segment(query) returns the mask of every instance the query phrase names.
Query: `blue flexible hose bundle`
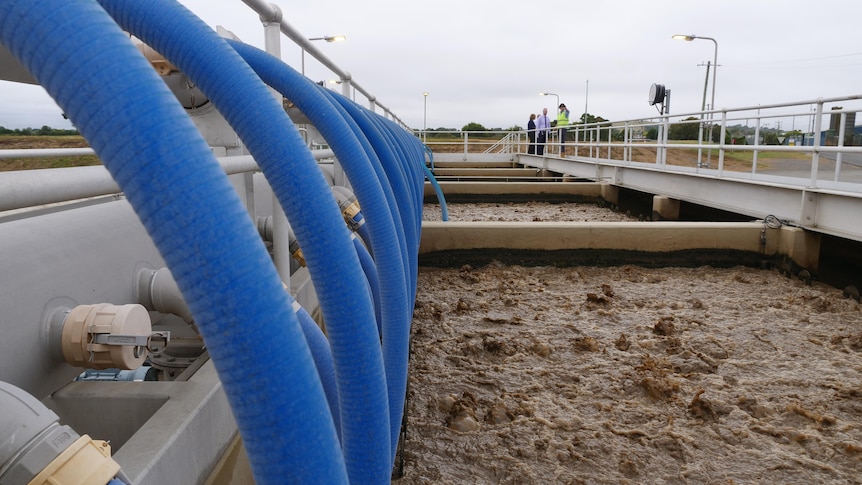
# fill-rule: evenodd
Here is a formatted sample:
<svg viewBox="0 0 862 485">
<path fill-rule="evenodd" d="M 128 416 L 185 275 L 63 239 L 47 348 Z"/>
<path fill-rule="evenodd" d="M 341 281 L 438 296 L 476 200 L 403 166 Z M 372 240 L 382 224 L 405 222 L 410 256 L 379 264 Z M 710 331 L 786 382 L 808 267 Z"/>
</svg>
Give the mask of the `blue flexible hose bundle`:
<svg viewBox="0 0 862 485">
<path fill-rule="evenodd" d="M 174 0 L 111 0 L 68 2 L 61 0 L 11 0 L 0 3 L 0 41 L 29 69 L 80 130 L 125 193 L 175 277 L 215 363 L 238 424 L 257 483 L 388 483 L 403 415 L 410 325 L 415 294 L 424 176 L 424 146 L 396 124 L 318 86 L 269 55 L 238 42 L 227 42 Z M 301 306 L 296 312 L 248 215 L 217 162 L 185 112 L 117 25 L 146 42 L 184 72 L 215 105 L 254 156 L 289 219 L 304 254 L 328 329 L 325 337 Z M 362 236 L 372 253 L 351 239 L 328 185 L 295 127 L 260 78 L 296 103 L 325 137 L 341 163 L 361 205 L 365 223 Z M 93 70 L 111 83 L 92 83 Z"/>
<path fill-rule="evenodd" d="M 233 410 L 258 483 L 347 483 L 346 465 L 321 384 L 304 337 L 267 252 L 243 205 L 201 136 L 176 99 L 110 16 L 95 1 L 35 0 L 11 0 L 0 3 L 0 40 L 28 69 L 67 114 L 98 155 L 126 195 L 174 275 L 208 347 Z M 112 82 L 93 83 L 93 71 Z M 160 9 L 165 2 L 140 2 Z M 188 25 L 187 13 L 174 27 Z M 156 21 L 152 31 L 165 27 Z M 272 394 L 271 389 L 291 390 Z"/>
<path fill-rule="evenodd" d="M 356 123 L 366 123 L 366 113 L 353 106 L 354 113 L 349 109 L 342 109 L 344 98 L 319 87 L 276 58 L 260 50 L 237 41 L 229 41 L 265 82 L 292 101 L 317 127 L 337 156 L 348 177 L 365 216 L 379 278 L 382 313 L 383 358 L 385 364 L 389 402 L 388 409 L 390 426 L 391 458 L 394 462 L 406 388 L 407 362 L 407 346 L 415 287 L 416 265 L 408 255 L 411 246 L 418 248 L 418 236 L 408 239 L 403 235 L 408 227 L 416 228 L 415 213 L 405 213 L 412 218 L 406 224 L 404 214 L 393 209 L 404 205 L 407 193 L 404 179 L 392 180 L 377 162 L 381 150 L 391 151 L 390 147 L 382 145 L 373 146 Z M 389 187 L 400 187 L 400 191 L 394 191 Z M 391 164 L 399 163 L 392 157 Z"/>
<path fill-rule="evenodd" d="M 386 382 L 372 301 L 359 260 L 331 191 L 295 126 L 258 76 L 227 43 L 197 17 L 173 0 L 136 1 L 132 0 L 102 0 L 102 4 L 119 25 L 148 44 L 185 73 L 210 100 L 240 137 L 257 162 L 284 210 L 301 247 L 320 302 L 335 365 L 341 418 L 341 444 L 350 481 L 376 483 L 389 479 L 392 461 L 386 458 L 389 447 L 383 436 L 389 436 Z"/>
</svg>

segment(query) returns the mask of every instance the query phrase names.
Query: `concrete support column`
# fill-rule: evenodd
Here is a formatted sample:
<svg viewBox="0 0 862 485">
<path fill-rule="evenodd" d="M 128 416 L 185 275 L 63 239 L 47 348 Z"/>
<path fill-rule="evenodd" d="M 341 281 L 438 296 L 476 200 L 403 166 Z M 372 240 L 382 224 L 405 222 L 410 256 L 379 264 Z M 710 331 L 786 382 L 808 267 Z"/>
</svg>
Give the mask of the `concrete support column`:
<svg viewBox="0 0 862 485">
<path fill-rule="evenodd" d="M 800 228 L 787 226 L 782 226 L 781 229 L 779 243 L 779 254 L 785 254 L 797 265 L 814 273 L 819 270 L 819 259 L 821 240 L 821 235 L 810 231 L 806 231 Z"/>
<path fill-rule="evenodd" d="M 607 183 L 601 184 L 600 193 L 601 198 L 607 202 L 617 207 L 619 203 L 619 189 L 617 186 Z"/>
<path fill-rule="evenodd" d="M 680 208 L 680 201 L 676 199 L 672 199 L 661 195 L 654 195 L 653 200 L 652 221 L 671 220 L 679 220 Z"/>
</svg>

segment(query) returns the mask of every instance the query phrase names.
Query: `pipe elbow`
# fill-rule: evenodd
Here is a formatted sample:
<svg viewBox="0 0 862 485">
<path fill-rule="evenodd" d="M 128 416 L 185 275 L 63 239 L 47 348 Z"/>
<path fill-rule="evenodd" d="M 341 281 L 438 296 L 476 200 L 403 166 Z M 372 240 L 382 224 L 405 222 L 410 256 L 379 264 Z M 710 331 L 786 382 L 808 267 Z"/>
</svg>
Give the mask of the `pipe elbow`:
<svg viewBox="0 0 862 485">
<path fill-rule="evenodd" d="M 143 270 L 138 273 L 138 297 L 140 304 L 149 310 L 176 315 L 189 324 L 193 324 L 193 316 L 170 270 L 166 267 L 156 270 Z"/>
<path fill-rule="evenodd" d="M 261 14 L 260 19 L 261 23 L 266 26 L 266 25 L 274 23 L 276 24 L 280 24 L 283 18 L 283 14 L 280 8 L 275 4 L 271 3 L 269 4 L 271 11 L 266 13 L 268 15 Z"/>
<path fill-rule="evenodd" d="M 0 407 L 5 411 L 0 418 L 0 483 L 55 483 L 124 484 L 128 483 L 120 470 L 120 465 L 110 456 L 110 445 L 104 441 L 93 440 L 87 435 L 81 436 L 69 426 L 59 424 L 59 417 L 38 400 L 24 391 L 10 384 L 0 381 Z"/>
</svg>

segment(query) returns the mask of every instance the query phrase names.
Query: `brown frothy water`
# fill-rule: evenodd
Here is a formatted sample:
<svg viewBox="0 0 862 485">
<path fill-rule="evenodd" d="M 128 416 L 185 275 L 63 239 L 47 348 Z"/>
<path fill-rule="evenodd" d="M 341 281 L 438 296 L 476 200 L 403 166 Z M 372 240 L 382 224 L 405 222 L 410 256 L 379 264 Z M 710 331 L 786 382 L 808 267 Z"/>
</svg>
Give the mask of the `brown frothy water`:
<svg viewBox="0 0 862 485">
<path fill-rule="evenodd" d="M 815 282 L 810 286 L 772 270 L 696 268 L 587 267 L 563 268 L 490 265 L 480 268 L 420 268 L 413 325 L 403 477 L 392 482 L 400 484 L 669 483 L 692 484 L 715 483 L 862 483 L 862 310 L 856 301 L 843 298 L 840 290 Z"/>
<path fill-rule="evenodd" d="M 530 202 L 520 203 L 501 202 L 497 203 L 447 204 L 447 210 L 450 221 L 497 221 L 520 222 L 550 222 L 554 221 L 571 222 L 613 222 L 636 221 L 636 217 L 613 211 L 590 204 Z M 424 204 L 423 209 L 423 220 L 440 221 L 442 217 L 441 206 L 437 204 Z"/>
</svg>

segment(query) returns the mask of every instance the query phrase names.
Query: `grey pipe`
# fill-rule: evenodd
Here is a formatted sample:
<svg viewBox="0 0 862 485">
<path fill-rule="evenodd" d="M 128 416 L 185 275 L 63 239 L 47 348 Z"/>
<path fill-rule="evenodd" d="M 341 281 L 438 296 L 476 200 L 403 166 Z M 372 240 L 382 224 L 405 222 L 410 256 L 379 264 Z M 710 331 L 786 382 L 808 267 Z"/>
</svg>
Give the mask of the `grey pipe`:
<svg viewBox="0 0 862 485">
<path fill-rule="evenodd" d="M 139 303 L 149 310 L 176 315 L 183 319 L 186 323 L 193 324 L 193 317 L 169 269 L 165 267 L 157 270 L 146 269 L 139 272 L 138 277 L 138 297 Z"/>
</svg>

